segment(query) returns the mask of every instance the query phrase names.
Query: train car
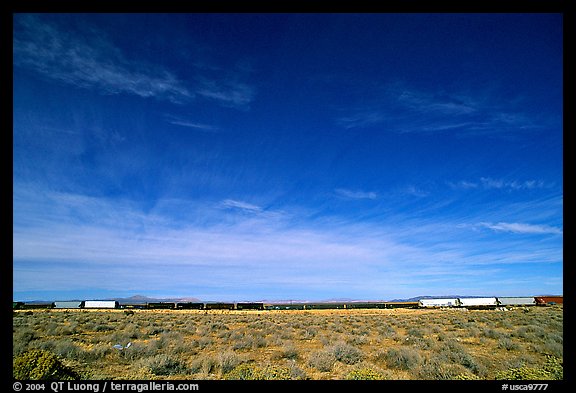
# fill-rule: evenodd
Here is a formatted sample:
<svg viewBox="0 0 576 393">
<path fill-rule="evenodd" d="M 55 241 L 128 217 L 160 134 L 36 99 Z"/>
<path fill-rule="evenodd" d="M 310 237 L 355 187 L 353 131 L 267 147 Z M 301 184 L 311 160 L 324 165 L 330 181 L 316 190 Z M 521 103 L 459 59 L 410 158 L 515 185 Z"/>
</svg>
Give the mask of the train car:
<svg viewBox="0 0 576 393">
<path fill-rule="evenodd" d="M 341 303 L 337 303 L 327 302 L 325 303 L 309 303 L 305 304 L 305 309 L 313 310 L 316 309 L 342 309 L 346 308 L 345 304 Z"/>
<path fill-rule="evenodd" d="M 385 302 L 386 308 L 418 308 L 419 306 L 419 302 L 413 302 L 407 301 L 405 302 Z"/>
<path fill-rule="evenodd" d="M 236 309 L 239 310 L 264 310 L 264 305 L 263 303 L 255 302 L 238 302 L 240 303 L 236 303 Z"/>
<path fill-rule="evenodd" d="M 563 296 L 537 296 L 534 298 L 537 305 L 550 305 L 563 304 Z"/>
<path fill-rule="evenodd" d="M 147 308 L 147 304 L 145 303 L 120 303 L 119 306 L 119 308 L 124 309 L 145 309 Z"/>
<path fill-rule="evenodd" d="M 494 307 L 494 308 L 498 306 L 498 302 L 496 297 L 479 297 L 475 298 L 458 298 L 460 306 L 468 308 L 490 308 Z"/>
<path fill-rule="evenodd" d="M 110 300 L 86 300 L 84 303 L 84 308 L 87 309 L 114 309 L 119 308 L 119 304 L 118 301 Z"/>
<path fill-rule="evenodd" d="M 56 310 L 57 309 L 80 309 L 84 307 L 84 301 L 56 301 L 57 302 L 54 302 Z"/>
<path fill-rule="evenodd" d="M 460 306 L 459 298 L 430 298 L 428 299 L 420 299 L 419 304 L 420 307 L 429 308 L 453 307 Z"/>
<path fill-rule="evenodd" d="M 51 309 L 55 307 L 55 306 L 54 302 L 25 302 L 22 306 L 21 304 L 21 309 Z"/>
<path fill-rule="evenodd" d="M 349 309 L 381 309 L 388 308 L 387 303 L 383 302 L 349 302 L 351 303 L 346 303 L 344 308 Z"/>
<path fill-rule="evenodd" d="M 214 303 L 205 303 L 204 308 L 207 310 L 234 310 L 236 304 L 232 303 L 216 302 Z"/>
<path fill-rule="evenodd" d="M 175 306 L 176 309 L 193 309 L 200 310 L 204 309 L 204 303 L 194 302 L 177 302 Z"/>
<path fill-rule="evenodd" d="M 531 306 L 536 304 L 535 298 L 533 297 L 497 297 L 497 299 L 499 306 Z"/>
<path fill-rule="evenodd" d="M 305 304 L 303 303 L 276 303 L 272 304 L 268 304 L 263 307 L 267 310 L 304 310 L 305 308 Z"/>
<path fill-rule="evenodd" d="M 176 303 L 172 302 L 148 302 L 147 304 L 147 308 L 150 309 L 175 309 L 176 305 Z"/>
</svg>

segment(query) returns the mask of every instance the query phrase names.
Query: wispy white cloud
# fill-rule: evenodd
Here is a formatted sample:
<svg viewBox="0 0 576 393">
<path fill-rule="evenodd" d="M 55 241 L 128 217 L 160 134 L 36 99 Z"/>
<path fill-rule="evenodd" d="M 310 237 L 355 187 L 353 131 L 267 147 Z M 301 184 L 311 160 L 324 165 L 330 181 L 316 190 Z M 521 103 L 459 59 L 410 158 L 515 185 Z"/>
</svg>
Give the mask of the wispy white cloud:
<svg viewBox="0 0 576 393">
<path fill-rule="evenodd" d="M 521 223 L 511 223 L 503 222 L 493 223 L 483 222 L 478 224 L 479 226 L 483 227 L 499 232 L 507 232 L 519 234 L 561 234 L 563 233 L 562 229 L 556 227 L 545 225 L 537 225 Z"/>
<path fill-rule="evenodd" d="M 336 194 L 341 197 L 351 199 L 369 199 L 373 200 L 377 198 L 378 197 L 377 193 L 358 190 L 352 190 L 339 188 L 335 190 Z"/>
<path fill-rule="evenodd" d="M 250 104 L 254 100 L 255 94 L 255 88 L 248 84 L 233 80 L 220 80 L 200 78 L 200 84 L 195 91 L 198 95 L 214 101 L 223 106 L 239 109 L 248 109 Z"/>
<path fill-rule="evenodd" d="M 453 182 L 448 182 L 449 186 L 453 188 L 466 189 L 474 189 L 479 188 L 479 184 L 478 183 L 465 180 L 461 180 L 463 181 Z"/>
<path fill-rule="evenodd" d="M 171 124 L 183 127 L 196 129 L 197 130 L 207 132 L 216 132 L 220 129 L 213 125 L 201 123 L 196 122 L 188 120 L 178 116 L 166 115 L 166 120 Z"/>
<path fill-rule="evenodd" d="M 430 193 L 420 187 L 418 187 L 414 185 L 410 185 L 408 186 L 403 188 L 399 190 L 399 193 L 404 195 L 408 195 L 418 197 L 425 197 L 430 195 Z"/>
<path fill-rule="evenodd" d="M 261 212 L 262 208 L 259 206 L 245 202 L 230 199 L 226 199 L 221 202 L 221 206 L 225 208 L 238 209 L 250 212 Z"/>
<path fill-rule="evenodd" d="M 414 89 L 398 84 L 393 84 L 374 93 L 375 98 L 365 101 L 360 105 L 350 104 L 345 110 L 346 114 L 336 119 L 336 124 L 346 129 L 363 128 L 378 126 L 391 132 L 404 133 L 452 133 L 464 136 L 486 135 L 505 136 L 528 130 L 541 128 L 540 124 L 531 116 L 507 103 L 499 103 L 494 100 L 490 100 L 481 93 L 473 94 L 441 91 L 433 92 Z"/>
<path fill-rule="evenodd" d="M 337 124 L 342 127 L 347 129 L 358 128 L 362 128 L 368 126 L 374 125 L 380 123 L 385 119 L 385 115 L 381 112 L 376 110 L 366 110 L 368 111 L 363 111 L 339 118 L 336 121 Z"/>
<path fill-rule="evenodd" d="M 449 182 L 446 184 L 455 189 L 472 189 L 495 190 L 508 190 L 512 191 L 521 190 L 527 190 L 548 188 L 554 186 L 541 180 L 529 179 L 531 180 L 510 180 L 496 179 L 488 177 L 482 177 L 477 180 L 463 180 L 456 182 Z"/>
<path fill-rule="evenodd" d="M 540 188 L 544 188 L 546 184 L 542 181 L 537 180 L 515 181 L 517 180 L 510 181 L 498 180 L 500 179 L 484 178 L 483 176 L 480 180 L 482 187 L 489 189 L 493 188 L 498 189 L 507 189 L 520 190 Z"/>
<path fill-rule="evenodd" d="M 210 125 L 198 123 L 194 123 L 180 120 L 171 120 L 170 123 L 176 125 L 184 127 L 193 128 L 205 131 L 212 132 L 218 130 L 218 128 Z"/>
<path fill-rule="evenodd" d="M 15 18 L 16 25 L 13 44 L 14 65 L 32 70 L 47 78 L 84 88 L 95 88 L 106 94 L 116 94 L 123 93 L 136 95 L 142 97 L 153 97 L 180 103 L 192 97 L 193 93 L 171 72 L 154 65 L 142 62 L 128 60 L 120 50 L 97 32 L 86 29 L 87 36 L 75 35 L 53 24 L 46 23 L 37 16 L 21 15 Z"/>
<path fill-rule="evenodd" d="M 441 113 L 447 115 L 466 115 L 474 113 L 478 111 L 478 103 L 473 100 L 468 96 L 463 96 L 444 94 L 428 94 L 420 91 L 412 90 L 404 90 L 397 96 L 397 102 L 418 112 L 427 113 Z"/>
<path fill-rule="evenodd" d="M 80 34 L 76 34 L 53 22 L 49 22 L 43 17 L 32 15 L 17 15 L 15 19 L 15 30 L 13 44 L 14 67 L 22 67 L 35 72 L 46 78 L 82 88 L 95 89 L 104 94 L 130 94 L 145 98 L 154 98 L 180 104 L 186 103 L 197 97 L 214 102 L 221 106 L 239 109 L 248 109 L 255 96 L 255 88 L 239 79 L 242 73 L 232 70 L 219 70 L 216 76 L 210 75 L 209 69 L 194 67 L 195 73 L 191 78 L 193 82 L 182 80 L 172 71 L 147 61 L 129 58 L 127 53 L 106 38 L 106 34 L 102 31 L 86 26 Z"/>
<path fill-rule="evenodd" d="M 478 123 L 470 122 L 457 122 L 459 123 L 436 124 L 422 126 L 421 129 L 422 132 L 429 132 L 456 131 L 465 129 L 469 129 L 478 127 Z"/>
</svg>

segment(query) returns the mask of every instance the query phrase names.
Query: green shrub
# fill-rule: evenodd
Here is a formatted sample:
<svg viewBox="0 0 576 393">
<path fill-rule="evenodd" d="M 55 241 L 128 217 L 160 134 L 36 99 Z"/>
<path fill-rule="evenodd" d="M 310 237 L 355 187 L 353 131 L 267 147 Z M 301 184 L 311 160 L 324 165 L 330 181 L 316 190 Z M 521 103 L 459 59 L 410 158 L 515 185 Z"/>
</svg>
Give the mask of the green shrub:
<svg viewBox="0 0 576 393">
<path fill-rule="evenodd" d="M 556 342 L 547 339 L 545 342 L 539 345 L 536 345 L 536 351 L 542 353 L 549 354 L 559 358 L 563 358 L 563 344 L 561 343 Z"/>
<path fill-rule="evenodd" d="M 413 368 L 419 364 L 421 359 L 419 352 L 413 349 L 409 348 L 402 347 L 400 348 L 392 348 L 388 350 L 385 356 L 385 360 L 389 368 L 394 368 L 408 370 Z"/>
<path fill-rule="evenodd" d="M 385 323 L 383 324 L 377 328 L 378 333 L 382 336 L 386 338 L 392 337 L 397 334 L 396 333 L 395 329 L 391 326 Z"/>
<path fill-rule="evenodd" d="M 365 344 L 370 341 L 369 340 L 368 338 L 365 334 L 361 333 L 360 334 L 356 334 L 349 336 L 346 338 L 346 342 L 351 345 L 361 345 Z"/>
<path fill-rule="evenodd" d="M 205 336 L 201 337 L 197 340 L 198 347 L 201 349 L 205 349 L 207 347 L 212 345 L 213 344 L 213 340 L 209 337 L 203 337 Z"/>
<path fill-rule="evenodd" d="M 311 354 L 308 361 L 309 365 L 319 370 L 324 372 L 331 371 L 336 361 L 336 357 L 331 352 L 323 351 L 319 351 Z"/>
<path fill-rule="evenodd" d="M 422 329 L 418 328 L 409 328 L 407 332 L 409 336 L 417 337 L 419 338 L 423 338 L 424 336 L 424 332 Z"/>
<path fill-rule="evenodd" d="M 454 380 L 463 374 L 466 374 L 466 369 L 461 365 L 451 363 L 447 363 L 442 359 L 436 356 L 431 356 L 430 358 L 425 360 L 416 370 L 416 375 L 417 379 L 428 380 Z"/>
<path fill-rule="evenodd" d="M 274 360 L 287 359 L 295 360 L 299 357 L 298 350 L 293 344 L 289 343 L 285 345 L 279 350 L 274 352 L 271 357 L 273 361 Z"/>
<path fill-rule="evenodd" d="M 475 374 L 480 375 L 485 375 L 487 372 L 486 367 L 480 363 L 476 361 L 474 357 L 469 354 L 464 346 L 458 342 L 453 340 L 446 340 L 445 345 L 438 355 L 438 359 L 444 359 L 447 361 L 455 363 L 464 366 Z"/>
<path fill-rule="evenodd" d="M 225 379 L 230 380 L 252 380 L 256 379 L 255 376 L 256 372 L 255 367 L 248 364 L 241 364 L 235 368 L 225 375 Z"/>
<path fill-rule="evenodd" d="M 563 380 L 563 362 L 558 358 L 551 356 L 547 356 L 547 360 L 542 368 L 533 368 L 527 367 L 511 368 L 507 370 L 498 372 L 495 378 L 497 380 Z"/>
<path fill-rule="evenodd" d="M 363 359 L 363 354 L 361 350 L 351 345 L 347 344 L 343 342 L 340 342 L 331 347 L 330 351 L 334 356 L 337 360 L 343 363 L 351 365 L 357 363 Z"/>
<path fill-rule="evenodd" d="M 289 380 L 292 378 L 290 369 L 285 367 L 272 366 L 260 367 L 248 364 L 241 364 L 225 375 L 225 379 L 230 380 Z"/>
<path fill-rule="evenodd" d="M 195 357 L 190 364 L 189 369 L 190 373 L 202 373 L 206 375 L 210 374 L 215 372 L 218 366 L 219 362 L 214 356 L 210 355 L 200 355 L 202 356 Z"/>
<path fill-rule="evenodd" d="M 507 350 L 507 351 L 516 350 L 520 349 L 520 346 L 509 338 L 504 337 L 498 340 L 498 348 L 501 348 Z"/>
<path fill-rule="evenodd" d="M 231 371 L 240 364 L 240 357 L 234 352 L 229 350 L 219 354 L 218 357 L 218 362 L 221 370 L 223 374 L 227 373 Z"/>
<path fill-rule="evenodd" d="M 560 359 L 553 356 L 547 356 L 547 360 L 543 368 L 548 373 L 552 376 L 554 380 L 563 380 L 563 361 Z"/>
<path fill-rule="evenodd" d="M 15 379 L 24 380 L 28 379 L 33 380 L 68 380 L 79 379 L 80 377 L 74 370 L 64 365 L 56 355 L 50 352 L 42 350 L 31 350 L 16 357 L 13 361 L 13 376 Z"/>
<path fill-rule="evenodd" d="M 298 367 L 294 361 L 292 361 L 288 363 L 288 368 L 290 372 L 291 378 L 289 379 L 298 380 L 305 380 L 309 379 L 309 378 L 306 372 L 299 367 Z"/>
<path fill-rule="evenodd" d="M 159 375 L 172 375 L 179 374 L 185 372 L 186 368 L 181 362 L 176 359 L 172 358 L 165 354 L 159 354 L 149 358 L 141 359 L 140 364 L 145 368 L 149 370 L 152 374 Z"/>
<path fill-rule="evenodd" d="M 500 339 L 505 337 L 504 334 L 496 330 L 489 328 L 484 328 L 481 333 L 482 336 L 485 337 L 495 339 Z"/>
<path fill-rule="evenodd" d="M 503 371 L 497 373 L 495 379 L 498 380 L 545 380 L 552 379 L 546 371 L 542 369 L 524 367 L 518 368 L 513 368 Z"/>
<path fill-rule="evenodd" d="M 38 338 L 36 333 L 31 329 L 27 328 L 20 330 L 17 333 L 13 334 L 13 341 L 16 342 L 16 341 L 20 342 L 24 344 L 28 344 L 31 341 Z"/>
<path fill-rule="evenodd" d="M 295 346 L 291 344 L 286 344 L 282 349 L 282 354 L 284 358 L 294 360 L 298 358 L 298 350 Z"/>
<path fill-rule="evenodd" d="M 267 380 L 287 380 L 291 379 L 291 373 L 290 369 L 286 367 L 274 366 L 267 366 L 257 372 L 258 379 Z"/>
<path fill-rule="evenodd" d="M 237 332 L 233 332 L 231 336 L 235 338 L 233 339 L 234 343 L 232 348 L 235 350 L 251 349 L 255 349 L 260 348 L 268 346 L 266 340 L 261 334 L 256 333 L 252 335 L 245 334 L 237 338 Z"/>
<path fill-rule="evenodd" d="M 82 352 L 82 349 L 75 344 L 69 339 L 65 339 L 57 341 L 54 347 L 53 352 L 59 356 L 70 359 L 74 359 L 78 358 Z"/>
</svg>

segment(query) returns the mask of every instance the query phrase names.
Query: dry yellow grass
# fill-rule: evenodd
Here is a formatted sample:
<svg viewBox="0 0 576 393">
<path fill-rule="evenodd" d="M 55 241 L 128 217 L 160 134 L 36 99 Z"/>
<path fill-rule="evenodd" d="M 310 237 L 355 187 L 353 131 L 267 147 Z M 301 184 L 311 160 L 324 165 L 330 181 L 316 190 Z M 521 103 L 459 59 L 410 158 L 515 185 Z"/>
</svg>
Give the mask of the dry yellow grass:
<svg viewBox="0 0 576 393">
<path fill-rule="evenodd" d="M 13 321 L 14 356 L 30 349 L 46 349 L 56 353 L 87 378 L 142 379 L 224 379 L 234 367 L 244 364 L 256 367 L 274 366 L 287 370 L 292 379 L 346 379 L 352 371 L 369 369 L 384 379 L 451 379 L 463 377 L 493 379 L 497 372 L 518 366 L 539 367 L 547 356 L 563 357 L 563 310 L 561 306 L 545 307 L 518 308 L 508 311 L 487 310 L 367 309 L 327 310 L 208 310 L 135 310 L 132 316 L 121 310 L 56 310 L 15 311 Z M 124 351 L 113 350 L 112 345 L 132 342 L 132 346 Z"/>
</svg>

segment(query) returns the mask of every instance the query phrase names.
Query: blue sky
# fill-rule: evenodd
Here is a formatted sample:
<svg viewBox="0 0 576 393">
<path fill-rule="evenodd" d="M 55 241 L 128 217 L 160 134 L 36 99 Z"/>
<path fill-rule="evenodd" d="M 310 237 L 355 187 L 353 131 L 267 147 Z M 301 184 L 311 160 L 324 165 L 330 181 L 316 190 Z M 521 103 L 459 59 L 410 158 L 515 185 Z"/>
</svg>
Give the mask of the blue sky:
<svg viewBox="0 0 576 393">
<path fill-rule="evenodd" d="M 140 294 L 160 297 L 189 296 L 207 300 L 319 300 L 337 298 L 376 300 L 445 294 L 499 296 L 563 293 L 562 15 L 549 14 L 15 14 L 13 42 L 13 296 L 17 300 L 91 298 Z"/>
</svg>

